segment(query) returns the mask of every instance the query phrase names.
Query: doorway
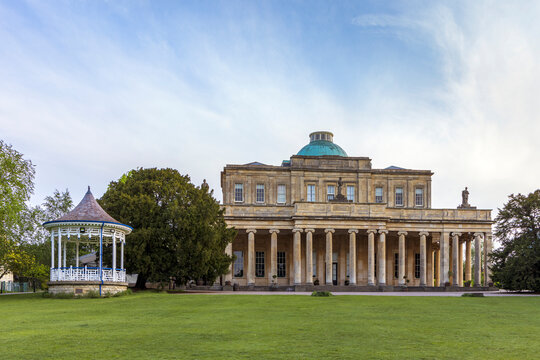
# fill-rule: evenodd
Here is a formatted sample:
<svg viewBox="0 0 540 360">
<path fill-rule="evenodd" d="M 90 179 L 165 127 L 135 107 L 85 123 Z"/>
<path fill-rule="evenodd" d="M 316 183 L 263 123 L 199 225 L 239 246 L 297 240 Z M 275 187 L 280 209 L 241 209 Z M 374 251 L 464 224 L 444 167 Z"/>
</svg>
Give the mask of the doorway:
<svg viewBox="0 0 540 360">
<path fill-rule="evenodd" d="M 337 262 L 333 262 L 332 265 L 332 279 L 333 285 L 337 285 L 338 283 L 337 278 L 338 280 L 338 264 Z"/>
</svg>

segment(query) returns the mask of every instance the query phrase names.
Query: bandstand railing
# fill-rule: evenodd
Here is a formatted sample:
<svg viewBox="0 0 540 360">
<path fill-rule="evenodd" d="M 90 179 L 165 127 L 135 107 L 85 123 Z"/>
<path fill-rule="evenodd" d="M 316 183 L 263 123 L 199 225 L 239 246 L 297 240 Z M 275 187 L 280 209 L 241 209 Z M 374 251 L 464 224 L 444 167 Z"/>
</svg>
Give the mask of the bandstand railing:
<svg viewBox="0 0 540 360">
<path fill-rule="evenodd" d="M 50 281 L 101 281 L 100 272 L 99 267 L 63 267 L 59 268 L 50 268 Z M 103 281 L 112 282 L 126 282 L 126 273 L 125 269 L 102 268 L 103 277 Z"/>
</svg>

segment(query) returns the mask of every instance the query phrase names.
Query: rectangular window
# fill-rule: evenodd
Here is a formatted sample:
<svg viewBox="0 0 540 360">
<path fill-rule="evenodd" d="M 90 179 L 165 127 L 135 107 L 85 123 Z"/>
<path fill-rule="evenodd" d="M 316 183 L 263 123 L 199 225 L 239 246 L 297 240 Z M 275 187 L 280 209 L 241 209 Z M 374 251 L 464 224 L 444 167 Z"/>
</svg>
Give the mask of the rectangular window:
<svg viewBox="0 0 540 360">
<path fill-rule="evenodd" d="M 415 262 L 414 275 L 416 279 L 420 278 L 420 255 L 419 253 L 415 253 Z"/>
<path fill-rule="evenodd" d="M 383 188 L 381 187 L 376 187 L 375 190 L 375 202 L 378 203 L 382 203 L 383 201 Z"/>
<path fill-rule="evenodd" d="M 255 265 L 255 273 L 256 277 L 264 277 L 265 275 L 265 253 L 263 252 L 258 252 L 257 250 L 256 254 Z"/>
<path fill-rule="evenodd" d="M 286 276 L 286 253 L 284 252 L 277 252 L 277 276 L 281 278 L 287 277 Z"/>
<path fill-rule="evenodd" d="M 236 257 L 233 270 L 234 277 L 243 277 L 244 263 L 243 252 L 241 251 L 234 251 L 234 254 Z"/>
<path fill-rule="evenodd" d="M 353 186 L 348 185 L 347 188 L 347 200 L 350 201 L 354 202 L 355 198 L 355 187 Z"/>
<path fill-rule="evenodd" d="M 256 202 L 260 203 L 264 203 L 265 199 L 265 188 L 264 184 L 257 184 L 256 187 Z"/>
<path fill-rule="evenodd" d="M 415 191 L 415 206 L 423 206 L 424 201 L 423 200 L 423 189 L 421 188 L 416 188 Z"/>
<path fill-rule="evenodd" d="M 313 272 L 313 277 L 316 277 L 317 273 L 317 255 L 316 251 L 313 251 L 312 256 L 312 261 L 313 269 L 312 274 Z"/>
<path fill-rule="evenodd" d="M 398 278 L 399 276 L 399 255 L 400 254 L 396 253 L 394 255 L 394 278 Z"/>
<path fill-rule="evenodd" d="M 244 201 L 243 196 L 243 184 L 237 184 L 239 183 L 235 184 L 234 201 L 237 202 L 242 202 Z"/>
<path fill-rule="evenodd" d="M 284 185 L 278 185 L 277 190 L 277 203 L 283 204 L 286 203 L 286 186 Z"/>
<path fill-rule="evenodd" d="M 377 270 L 377 254 L 375 251 L 374 256 L 374 277 L 377 278 L 378 271 Z"/>
<path fill-rule="evenodd" d="M 403 206 L 403 188 L 399 187 L 395 189 L 395 206 Z"/>
<path fill-rule="evenodd" d="M 327 200 L 329 201 L 334 199 L 335 193 L 335 186 L 333 185 L 328 185 L 327 188 Z"/>
<path fill-rule="evenodd" d="M 350 257 L 348 253 L 346 256 L 346 276 L 349 277 L 350 277 Z"/>
<path fill-rule="evenodd" d="M 314 202 L 316 201 L 315 190 L 315 185 L 308 185 L 307 188 L 307 201 L 310 202 Z"/>
</svg>

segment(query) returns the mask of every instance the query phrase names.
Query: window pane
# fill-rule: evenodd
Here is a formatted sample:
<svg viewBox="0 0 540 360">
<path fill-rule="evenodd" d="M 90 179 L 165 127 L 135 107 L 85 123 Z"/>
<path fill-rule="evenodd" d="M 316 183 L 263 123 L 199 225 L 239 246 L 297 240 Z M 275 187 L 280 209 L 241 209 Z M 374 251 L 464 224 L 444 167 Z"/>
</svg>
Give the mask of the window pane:
<svg viewBox="0 0 540 360">
<path fill-rule="evenodd" d="M 281 278 L 286 277 L 286 253 L 284 252 L 277 252 L 277 276 Z"/>
<path fill-rule="evenodd" d="M 317 274 L 317 270 L 316 272 L 317 266 L 317 255 L 316 251 L 313 251 L 312 256 L 312 261 L 313 269 L 312 273 L 314 278 Z"/>
<path fill-rule="evenodd" d="M 327 188 L 327 200 L 333 200 L 334 198 L 335 193 L 335 189 L 334 185 L 328 185 Z"/>
<path fill-rule="evenodd" d="M 256 187 L 256 201 L 260 203 L 263 203 L 265 199 L 265 189 L 264 184 L 257 184 Z"/>
<path fill-rule="evenodd" d="M 256 252 L 255 272 L 256 277 L 264 277 L 265 275 L 265 253 L 263 252 Z"/>
<path fill-rule="evenodd" d="M 278 185 L 278 191 L 277 202 L 280 203 L 285 203 L 286 201 L 286 186 L 284 185 Z"/>
<path fill-rule="evenodd" d="M 396 188 L 395 198 L 395 202 L 396 206 L 402 206 L 403 204 L 403 188 Z"/>
<path fill-rule="evenodd" d="M 382 203 L 383 201 L 383 188 L 381 187 L 377 187 L 375 190 L 375 202 L 378 203 Z"/>
<path fill-rule="evenodd" d="M 243 200 L 243 184 L 235 184 L 235 192 L 234 194 L 235 198 L 235 202 L 242 202 Z"/>
<path fill-rule="evenodd" d="M 354 186 L 347 186 L 347 200 L 352 201 L 354 201 L 355 194 L 355 190 Z"/>
<path fill-rule="evenodd" d="M 235 251 L 234 254 L 236 257 L 236 259 L 234 263 L 234 267 L 233 271 L 234 277 L 243 277 L 244 261 L 243 256 L 243 252 L 241 251 Z"/>
<path fill-rule="evenodd" d="M 315 192 L 315 185 L 308 185 L 307 189 L 308 191 L 307 197 L 307 201 L 314 202 L 316 201 Z"/>
<path fill-rule="evenodd" d="M 419 188 L 418 187 L 415 191 L 415 205 L 418 206 L 423 206 L 423 189 Z"/>
<path fill-rule="evenodd" d="M 415 254 L 415 278 L 420 278 L 420 254 L 416 253 Z"/>
</svg>

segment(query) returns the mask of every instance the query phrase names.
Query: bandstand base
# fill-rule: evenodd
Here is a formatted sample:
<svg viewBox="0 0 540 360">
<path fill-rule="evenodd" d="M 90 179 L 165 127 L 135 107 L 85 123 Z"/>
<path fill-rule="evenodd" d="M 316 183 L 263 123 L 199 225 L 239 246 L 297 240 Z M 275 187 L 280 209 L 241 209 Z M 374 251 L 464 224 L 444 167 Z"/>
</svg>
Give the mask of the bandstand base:
<svg viewBox="0 0 540 360">
<path fill-rule="evenodd" d="M 109 294 L 112 295 L 127 290 L 128 286 L 128 282 L 104 282 L 102 285 L 100 281 L 54 281 L 52 282 L 48 282 L 48 289 L 49 293 L 54 295 L 62 293 L 72 293 L 79 296 L 85 295 L 89 292 L 99 292 L 101 287 L 101 295 Z"/>
</svg>

